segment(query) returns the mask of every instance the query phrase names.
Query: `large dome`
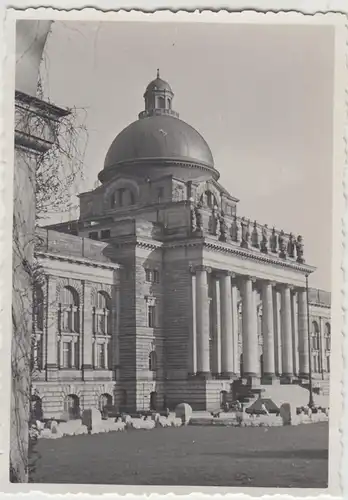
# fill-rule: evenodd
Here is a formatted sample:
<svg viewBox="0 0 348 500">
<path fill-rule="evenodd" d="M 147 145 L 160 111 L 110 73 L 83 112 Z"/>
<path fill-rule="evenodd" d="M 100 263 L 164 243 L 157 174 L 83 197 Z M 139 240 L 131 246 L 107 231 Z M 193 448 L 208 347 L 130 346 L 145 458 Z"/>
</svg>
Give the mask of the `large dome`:
<svg viewBox="0 0 348 500">
<path fill-rule="evenodd" d="M 134 167 L 137 173 L 142 172 L 145 167 L 154 173 L 154 168 L 159 175 L 161 168 L 167 167 L 174 175 L 182 174 L 186 178 L 203 176 L 219 178 L 219 174 L 214 168 L 214 161 L 210 148 L 202 136 L 192 127 L 178 118 L 178 114 L 172 108 L 172 99 L 174 95 L 169 85 L 164 80 L 160 79 L 158 70 L 157 78 L 148 85 L 144 95 L 145 101 L 145 110 L 139 114 L 139 119 L 128 126 L 115 138 L 107 153 L 104 164 L 104 168 L 99 175 L 99 179 L 103 182 L 113 177 L 117 170 L 127 168 L 128 173 Z"/>
<path fill-rule="evenodd" d="M 202 136 L 192 127 L 185 122 L 173 116 L 159 115 L 156 115 L 137 120 L 124 129 L 115 139 L 109 149 L 105 159 L 104 168 L 114 167 L 124 162 L 154 159 L 173 160 L 204 164 L 204 166 L 213 167 L 214 165 L 212 154 L 208 145 Z"/>
</svg>

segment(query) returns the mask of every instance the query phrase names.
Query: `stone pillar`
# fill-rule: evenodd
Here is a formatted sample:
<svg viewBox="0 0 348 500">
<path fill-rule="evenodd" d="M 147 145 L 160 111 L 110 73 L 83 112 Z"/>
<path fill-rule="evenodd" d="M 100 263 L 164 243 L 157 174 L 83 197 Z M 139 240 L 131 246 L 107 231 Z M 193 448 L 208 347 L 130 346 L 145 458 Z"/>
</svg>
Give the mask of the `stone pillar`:
<svg viewBox="0 0 348 500">
<path fill-rule="evenodd" d="M 275 286 L 273 289 L 273 313 L 274 317 L 275 339 L 275 372 L 279 377 L 282 373 L 282 355 L 281 328 L 280 305 L 280 293 Z"/>
<path fill-rule="evenodd" d="M 188 347 L 188 373 L 192 375 L 196 374 L 197 370 L 197 335 L 196 308 L 196 277 L 194 269 L 191 269 L 191 304 L 192 318 L 190 328 L 190 335 Z"/>
<path fill-rule="evenodd" d="M 297 321 L 298 316 L 297 305 L 296 294 L 293 290 L 291 293 L 291 301 L 292 323 L 292 327 L 293 349 L 293 370 L 295 375 L 298 375 L 299 371 L 299 353 L 298 348 L 299 350 L 298 343 L 298 319 Z"/>
<path fill-rule="evenodd" d="M 233 374 L 233 328 L 232 305 L 232 296 L 231 273 L 223 273 L 220 278 L 220 284 L 221 318 L 221 370 L 224 376 L 228 377 Z"/>
<path fill-rule="evenodd" d="M 282 374 L 286 377 L 293 377 L 293 351 L 292 334 L 291 311 L 291 303 L 290 288 L 287 284 L 281 285 L 281 325 L 282 347 Z"/>
<path fill-rule="evenodd" d="M 307 310 L 307 293 L 305 288 L 298 290 L 298 326 L 299 348 L 299 371 L 301 377 L 308 378 L 309 374 L 309 363 L 308 340 L 308 333 Z"/>
<path fill-rule="evenodd" d="M 232 274 L 232 310 L 233 332 L 233 371 L 235 375 L 239 374 L 240 370 L 240 364 L 238 344 L 239 319 L 238 306 L 238 290 L 235 276 Z"/>
<path fill-rule="evenodd" d="M 213 305 L 213 319 L 212 323 L 213 325 L 212 361 L 212 365 L 211 369 L 213 374 L 221 374 L 221 319 L 220 282 L 219 278 L 216 276 L 214 276 Z"/>
<path fill-rule="evenodd" d="M 273 297 L 272 283 L 267 281 L 263 281 L 261 285 L 262 311 L 262 321 L 263 343 L 263 360 L 264 376 L 271 379 L 275 377 L 275 350 L 274 327 Z"/>
<path fill-rule="evenodd" d="M 253 289 L 253 283 L 254 281 L 251 277 L 247 276 L 242 278 L 242 283 L 241 287 L 242 291 L 242 313 L 243 335 L 243 371 L 245 376 L 254 377 L 258 377 L 258 347 L 257 324 L 257 314 L 254 294 Z"/>
<path fill-rule="evenodd" d="M 196 267 L 196 323 L 197 337 L 196 341 L 197 345 L 197 373 L 206 375 L 210 373 L 210 352 L 209 339 L 210 329 L 209 306 L 208 283 L 208 273 L 210 269 L 204 266 Z"/>
</svg>

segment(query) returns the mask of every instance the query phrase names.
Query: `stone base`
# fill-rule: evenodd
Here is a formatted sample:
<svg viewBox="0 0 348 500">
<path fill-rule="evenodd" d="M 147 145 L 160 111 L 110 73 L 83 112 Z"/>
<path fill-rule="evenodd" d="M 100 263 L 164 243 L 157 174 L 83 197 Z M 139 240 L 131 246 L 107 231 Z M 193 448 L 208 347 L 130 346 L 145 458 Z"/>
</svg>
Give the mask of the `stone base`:
<svg viewBox="0 0 348 500">
<path fill-rule="evenodd" d="M 279 385 L 280 383 L 280 379 L 274 374 L 266 374 L 266 373 L 262 375 L 261 380 L 261 384 L 264 385 Z"/>
<path fill-rule="evenodd" d="M 293 382 L 296 378 L 294 374 L 287 374 L 285 373 L 281 375 L 281 379 L 280 380 L 281 384 L 292 384 Z"/>
</svg>

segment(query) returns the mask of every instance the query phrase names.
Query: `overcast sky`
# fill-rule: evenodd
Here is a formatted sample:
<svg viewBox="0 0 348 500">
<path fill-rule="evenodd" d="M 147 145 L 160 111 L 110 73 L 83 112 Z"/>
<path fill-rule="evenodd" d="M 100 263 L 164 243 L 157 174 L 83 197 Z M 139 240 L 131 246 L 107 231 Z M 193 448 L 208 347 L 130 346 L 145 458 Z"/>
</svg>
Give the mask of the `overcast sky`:
<svg viewBox="0 0 348 500">
<path fill-rule="evenodd" d="M 147 85 L 156 75 L 156 69 L 160 68 L 161 77 L 169 82 L 175 94 L 173 108 L 180 113 L 180 117 L 194 127 L 204 136 L 212 151 L 216 167 L 221 173 L 220 182 L 239 200 L 238 214 L 304 236 L 306 262 L 319 268 L 311 277 L 310 286 L 331 290 L 331 279 L 332 153 L 333 31 L 329 26 L 296 26 L 212 24 L 136 23 L 79 23 L 55 22 L 46 47 L 43 69 L 46 95 L 59 106 L 86 108 L 86 123 L 89 135 L 84 168 L 85 179 L 79 187 L 80 192 L 93 188 L 107 151 L 115 136 L 144 110 L 143 94 Z"/>
</svg>

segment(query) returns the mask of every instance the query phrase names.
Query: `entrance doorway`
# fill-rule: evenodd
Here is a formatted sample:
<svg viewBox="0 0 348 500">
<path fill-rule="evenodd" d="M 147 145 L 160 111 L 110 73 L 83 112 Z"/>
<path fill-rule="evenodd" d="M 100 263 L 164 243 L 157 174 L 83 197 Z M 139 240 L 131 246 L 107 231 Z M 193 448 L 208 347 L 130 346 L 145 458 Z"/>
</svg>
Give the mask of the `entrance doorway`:
<svg viewBox="0 0 348 500">
<path fill-rule="evenodd" d="M 157 408 L 157 393 L 155 391 L 150 393 L 150 410 L 156 410 Z"/>
<path fill-rule="evenodd" d="M 79 398 L 77 395 L 71 394 L 66 397 L 64 404 L 64 411 L 68 414 L 69 420 L 73 420 L 81 418 L 80 417 L 80 405 Z"/>
</svg>

